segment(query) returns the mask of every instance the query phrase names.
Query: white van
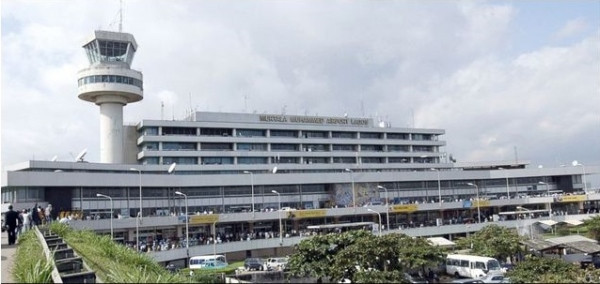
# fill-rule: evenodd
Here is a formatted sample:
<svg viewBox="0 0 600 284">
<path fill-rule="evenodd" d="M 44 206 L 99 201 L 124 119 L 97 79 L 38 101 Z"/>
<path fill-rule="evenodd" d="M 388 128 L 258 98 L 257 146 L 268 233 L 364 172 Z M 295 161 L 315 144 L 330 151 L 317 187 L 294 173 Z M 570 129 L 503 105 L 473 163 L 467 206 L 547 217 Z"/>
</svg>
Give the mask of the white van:
<svg viewBox="0 0 600 284">
<path fill-rule="evenodd" d="M 455 277 L 478 278 L 484 277 L 487 273 L 491 271 L 499 273 L 504 273 L 498 261 L 494 258 L 470 255 L 449 254 L 446 259 L 446 273 Z"/>
<path fill-rule="evenodd" d="M 288 257 L 276 257 L 274 258 L 268 258 L 265 263 L 265 270 L 285 270 L 288 262 Z"/>
<path fill-rule="evenodd" d="M 223 268 L 228 266 L 228 264 L 225 255 L 208 255 L 204 256 L 195 256 L 190 258 L 189 265 L 189 269 L 210 269 Z"/>
</svg>

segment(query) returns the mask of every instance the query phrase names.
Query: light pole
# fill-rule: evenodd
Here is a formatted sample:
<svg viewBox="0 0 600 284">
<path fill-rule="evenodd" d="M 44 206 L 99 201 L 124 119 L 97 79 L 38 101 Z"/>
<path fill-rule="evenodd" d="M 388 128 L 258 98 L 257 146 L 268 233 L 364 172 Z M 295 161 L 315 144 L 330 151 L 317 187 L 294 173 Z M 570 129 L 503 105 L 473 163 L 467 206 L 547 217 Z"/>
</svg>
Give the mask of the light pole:
<svg viewBox="0 0 600 284">
<path fill-rule="evenodd" d="M 254 219 L 255 213 L 255 203 L 254 190 L 254 186 L 253 173 L 249 171 L 245 171 L 242 173 L 246 174 L 250 174 L 251 178 L 251 199 L 252 207 L 251 205 L 252 215 Z M 264 207 L 264 204 L 263 205 Z"/>
<path fill-rule="evenodd" d="M 173 173 L 175 169 L 176 165 L 176 164 L 174 161 L 169 167 L 167 171 L 169 175 Z M 170 190 L 167 189 L 168 193 L 167 195 L 169 199 L 170 199 L 170 193 L 169 195 Z M 170 200 L 168 202 L 169 210 L 170 211 L 171 209 L 170 204 Z M 173 203 L 173 211 L 175 211 L 175 206 Z M 182 209 L 180 208 L 179 208 L 180 210 Z"/>
<path fill-rule="evenodd" d="M 442 207 L 441 189 L 440 171 L 440 170 L 435 168 L 431 168 L 432 171 L 436 171 L 437 172 L 438 190 L 439 206 Z"/>
<path fill-rule="evenodd" d="M 179 191 L 176 191 L 175 194 L 184 196 L 185 202 L 186 212 L 185 210 L 186 224 L 186 253 L 189 260 L 189 223 L 188 206 L 188 202 L 187 195 Z"/>
<path fill-rule="evenodd" d="M 389 219 L 389 204 L 388 193 L 387 188 L 386 188 L 382 186 L 378 185 L 377 187 L 384 190 L 386 194 L 386 216 L 387 230 L 390 230 Z"/>
<path fill-rule="evenodd" d="M 582 179 L 584 186 L 584 191 L 587 195 L 587 184 L 585 174 L 586 176 L 585 167 L 585 166 L 577 161 L 576 160 L 572 162 L 573 167 L 574 166 L 581 166 L 583 171 Z"/>
<path fill-rule="evenodd" d="M 142 171 L 139 169 L 134 168 L 130 168 L 131 171 L 138 171 L 139 175 L 139 210 L 138 214 L 136 218 L 136 246 L 137 246 L 136 250 L 139 251 L 139 238 L 140 240 L 139 233 L 139 226 L 140 220 L 142 217 Z"/>
<path fill-rule="evenodd" d="M 217 240 L 216 223 L 221 220 L 218 219 L 213 222 L 213 236 L 214 234 L 213 243 L 213 256 L 216 266 L 216 246 Z M 226 219 L 227 217 L 228 216 L 224 216 L 223 219 Z"/>
<path fill-rule="evenodd" d="M 467 183 L 467 185 L 472 186 L 474 186 L 476 189 L 477 203 L 478 219 L 478 223 L 481 223 L 480 203 L 479 196 L 479 190 L 477 185 L 473 183 Z"/>
<path fill-rule="evenodd" d="M 367 208 L 367 211 L 372 212 L 377 214 L 379 218 L 379 234 L 380 238 L 382 236 L 382 232 L 381 227 L 382 227 L 381 218 L 381 214 L 379 212 L 375 211 L 370 208 Z"/>
<path fill-rule="evenodd" d="M 530 210 L 521 206 L 517 206 L 516 209 L 518 209 L 520 211 L 524 211 L 529 212 Z M 531 224 L 530 222 L 529 231 L 530 239 L 533 239 L 532 234 L 532 229 Z M 523 220 L 523 228 L 525 228 L 525 220 Z M 532 217 L 530 212 L 530 218 Z"/>
<path fill-rule="evenodd" d="M 505 174 L 506 182 L 507 198 L 508 199 L 510 199 L 509 184 L 508 174 L 507 173 Z M 498 169 L 503 170 L 505 169 L 501 167 Z"/>
<path fill-rule="evenodd" d="M 110 224 L 111 240 L 115 239 L 114 238 L 113 231 L 113 213 L 114 215 L 113 208 L 113 201 L 111 197 L 110 196 L 98 193 L 95 195 L 98 197 L 102 197 L 107 198 L 110 200 L 111 208 L 110 220 Z"/>
<path fill-rule="evenodd" d="M 355 191 L 354 178 L 353 171 L 350 169 L 346 168 L 345 171 L 350 173 L 351 177 L 352 195 L 352 197 L 353 207 L 356 208 L 356 196 Z"/>
<path fill-rule="evenodd" d="M 549 184 L 545 182 L 541 181 L 539 181 L 538 184 L 545 185 L 546 185 L 547 197 L 550 197 Z M 549 202 L 548 201 L 547 207 L 550 218 L 552 215 L 551 204 L 553 203 Z"/>
<path fill-rule="evenodd" d="M 279 224 L 279 228 L 280 234 L 279 232 L 280 238 L 280 245 L 284 244 L 283 243 L 283 230 L 282 226 L 281 207 L 281 196 L 279 192 L 275 190 L 272 190 L 272 194 L 273 193 L 277 194 L 278 198 L 279 208 L 278 212 Z"/>
<path fill-rule="evenodd" d="M 538 184 L 543 185 L 545 185 L 546 186 L 547 196 L 550 196 L 549 189 L 549 184 L 545 182 L 541 181 L 539 181 Z"/>
</svg>

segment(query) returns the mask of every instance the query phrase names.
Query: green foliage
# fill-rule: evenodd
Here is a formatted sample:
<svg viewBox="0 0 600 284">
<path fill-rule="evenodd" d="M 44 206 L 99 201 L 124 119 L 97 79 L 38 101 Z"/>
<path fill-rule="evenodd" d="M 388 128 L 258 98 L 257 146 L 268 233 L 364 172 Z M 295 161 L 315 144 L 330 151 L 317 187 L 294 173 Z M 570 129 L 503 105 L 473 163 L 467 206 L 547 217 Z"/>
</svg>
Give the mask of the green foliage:
<svg viewBox="0 0 600 284">
<path fill-rule="evenodd" d="M 600 241 L 600 215 L 597 215 L 593 217 L 585 220 L 583 221 L 584 225 L 587 229 L 587 236 L 598 241 Z"/>
<path fill-rule="evenodd" d="M 467 249 L 471 249 L 473 254 L 495 258 L 499 260 L 504 260 L 508 257 L 512 257 L 522 251 L 522 247 L 519 243 L 522 238 L 513 230 L 511 229 L 496 225 L 488 225 L 476 233 L 465 238 L 458 239 L 456 242 L 459 248 Z"/>
<path fill-rule="evenodd" d="M 510 278 L 512 283 L 576 283 L 578 273 L 581 273 L 577 267 L 560 259 L 531 256 L 527 256 L 525 260 L 518 263 L 513 270 L 509 271 L 506 276 Z"/>
<path fill-rule="evenodd" d="M 346 279 L 356 282 L 376 283 L 404 281 L 403 273 L 406 269 L 410 270 L 432 265 L 436 266 L 443 259 L 444 255 L 440 248 L 433 246 L 423 238 L 412 238 L 402 234 L 389 234 L 379 237 L 365 231 L 352 231 L 339 234 L 318 235 L 302 241 L 296 247 L 295 252 L 290 258 L 288 266 L 292 275 L 299 277 L 315 277 L 321 279 L 326 277 L 334 283 Z"/>
<path fill-rule="evenodd" d="M 188 282 L 188 279 L 178 274 L 173 274 L 160 266 L 145 254 L 140 254 L 124 246 L 114 242 L 107 236 L 100 236 L 91 231 L 79 230 L 72 230 L 70 227 L 56 222 L 50 225 L 51 231 L 57 234 L 64 239 L 67 244 L 75 250 L 96 273 L 98 277 L 106 282 L 127 283 L 181 283 Z"/>
<path fill-rule="evenodd" d="M 52 283 L 52 279 L 51 275 L 53 268 L 52 263 L 48 262 L 45 255 L 44 255 L 42 246 L 36 236 L 34 230 L 29 230 L 18 239 L 19 244 L 16 251 L 13 270 L 12 272 L 15 280 L 20 283 Z"/>
<path fill-rule="evenodd" d="M 371 233 L 364 231 L 353 231 L 341 234 L 337 234 L 317 235 L 301 241 L 295 248 L 295 253 L 291 255 L 288 264 L 292 276 L 299 277 L 313 277 L 320 278 L 329 277 L 332 273 L 331 263 L 335 261 L 337 253 L 341 250 L 354 243 L 357 239 L 368 236 L 372 236 Z"/>
</svg>

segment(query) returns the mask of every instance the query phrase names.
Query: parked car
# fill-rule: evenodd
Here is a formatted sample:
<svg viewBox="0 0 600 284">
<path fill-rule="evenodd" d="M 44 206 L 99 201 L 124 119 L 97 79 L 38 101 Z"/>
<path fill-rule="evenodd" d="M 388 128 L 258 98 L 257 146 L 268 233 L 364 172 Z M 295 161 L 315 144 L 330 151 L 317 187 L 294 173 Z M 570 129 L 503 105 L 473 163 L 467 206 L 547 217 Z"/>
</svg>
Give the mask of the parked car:
<svg viewBox="0 0 600 284">
<path fill-rule="evenodd" d="M 509 283 L 509 279 L 504 277 L 504 274 L 502 273 L 489 273 L 485 276 L 477 279 L 484 281 L 482 282 L 484 283 Z"/>
<path fill-rule="evenodd" d="M 258 258 L 246 258 L 244 262 L 244 268 L 248 271 L 253 270 L 257 270 L 261 271 L 264 270 L 264 262 L 262 259 Z"/>
<path fill-rule="evenodd" d="M 288 262 L 288 258 L 286 257 L 277 257 L 273 258 L 268 258 L 266 262 L 265 261 L 265 266 L 266 270 L 285 270 Z"/>
<path fill-rule="evenodd" d="M 410 283 L 429 283 L 426 279 L 417 275 L 412 275 L 408 273 L 404 273 L 404 279 Z"/>
<path fill-rule="evenodd" d="M 479 279 L 473 279 L 467 278 L 465 279 L 456 279 L 451 282 L 452 283 L 486 283 Z"/>
</svg>

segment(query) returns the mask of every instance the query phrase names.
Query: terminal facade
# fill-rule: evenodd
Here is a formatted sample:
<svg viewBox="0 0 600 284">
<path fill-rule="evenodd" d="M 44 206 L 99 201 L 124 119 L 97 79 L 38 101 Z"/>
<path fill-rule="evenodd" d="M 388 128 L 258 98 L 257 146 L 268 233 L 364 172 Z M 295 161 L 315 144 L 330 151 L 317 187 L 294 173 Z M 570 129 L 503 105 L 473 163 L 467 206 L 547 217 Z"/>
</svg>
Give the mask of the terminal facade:
<svg viewBox="0 0 600 284">
<path fill-rule="evenodd" d="M 445 150 L 444 129 L 406 128 L 391 127 L 389 123 L 363 117 L 197 112 L 182 120 L 142 120 L 135 126 L 122 126 L 122 106 L 144 99 L 142 73 L 129 69 L 137 46 L 131 34 L 95 31 L 93 38 L 84 45 L 91 65 L 79 73 L 79 98 L 99 105 L 101 112 L 101 162 L 29 160 L 9 167 L 2 190 L 2 203 L 13 203 L 16 209 L 32 208 L 35 203 L 42 206 L 52 203 L 54 218 L 69 215 L 79 217 L 79 226 L 107 233 L 109 215 L 118 218 L 114 236 L 127 241 L 136 240 L 135 215 L 144 218 L 138 238 L 147 241 L 159 238 L 184 239 L 185 220 L 189 220 L 189 236 L 225 234 L 238 238 L 250 234 L 272 232 L 276 235 L 295 235 L 313 225 L 365 222 L 378 222 L 388 229 L 495 221 L 501 214 L 523 208 L 563 214 L 578 214 L 596 211 L 600 197 L 586 182 L 586 175 L 599 173 L 598 167 L 577 165 L 553 168 L 531 167 L 528 161 L 506 161 L 479 163 L 456 162 Z M 175 218 L 187 212 L 190 218 Z M 111 196 L 110 201 L 97 195 Z"/>
</svg>

